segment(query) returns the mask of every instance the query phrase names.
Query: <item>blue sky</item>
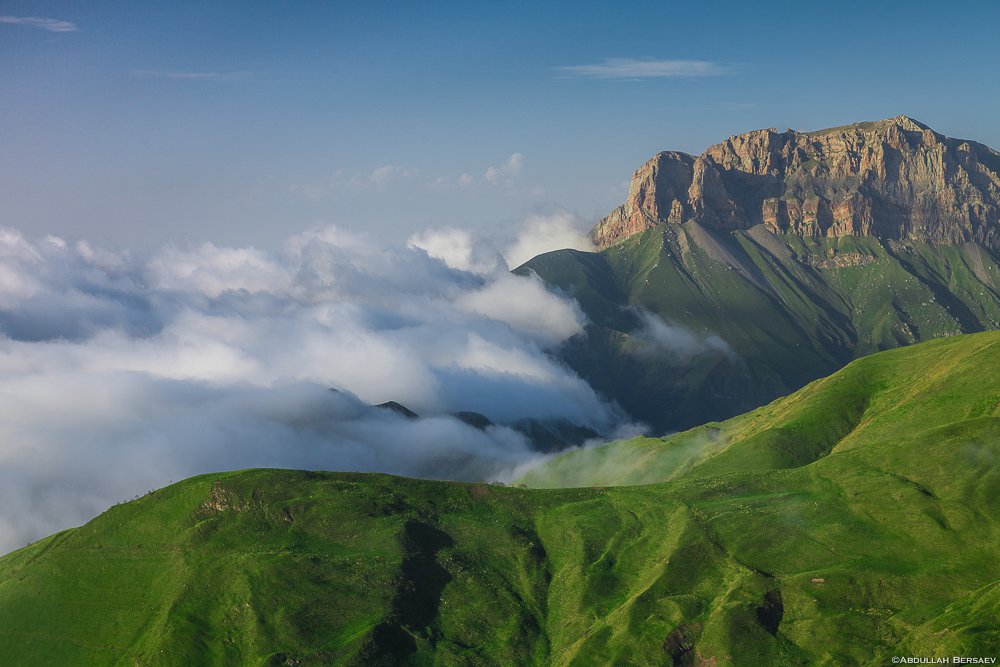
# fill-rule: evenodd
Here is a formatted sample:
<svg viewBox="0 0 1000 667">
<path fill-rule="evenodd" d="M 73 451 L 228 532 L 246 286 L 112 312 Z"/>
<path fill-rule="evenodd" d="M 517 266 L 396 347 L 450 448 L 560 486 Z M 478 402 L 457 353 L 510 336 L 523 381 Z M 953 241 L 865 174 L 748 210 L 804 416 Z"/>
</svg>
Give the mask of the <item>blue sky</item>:
<svg viewBox="0 0 1000 667">
<path fill-rule="evenodd" d="M 698 151 L 732 134 L 760 127 L 816 128 L 907 113 L 944 133 L 1000 146 L 997 27 L 1000 8 L 995 2 L 812 3 L 806 2 L 597 3 L 339 2 L 324 3 L 150 2 L 3 2 L 0 9 L 0 223 L 36 236 L 48 233 L 139 247 L 179 236 L 267 247 L 306 227 L 329 223 L 398 240 L 426 227 L 467 227 L 501 239 L 528 215 L 564 210 L 592 222 L 619 203 L 631 171 L 659 149 Z"/>
</svg>

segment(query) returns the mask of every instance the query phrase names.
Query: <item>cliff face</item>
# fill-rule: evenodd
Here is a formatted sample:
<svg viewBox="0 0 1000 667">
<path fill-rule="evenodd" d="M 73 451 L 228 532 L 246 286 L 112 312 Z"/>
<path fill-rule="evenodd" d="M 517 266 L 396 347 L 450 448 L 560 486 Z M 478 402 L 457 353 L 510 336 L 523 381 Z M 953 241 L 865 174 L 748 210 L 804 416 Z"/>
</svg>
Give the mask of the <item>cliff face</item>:
<svg viewBox="0 0 1000 667">
<path fill-rule="evenodd" d="M 626 202 L 598 223 L 591 235 L 597 247 L 604 249 L 623 239 L 660 224 L 677 224 L 693 220 L 712 229 L 745 229 L 761 224 L 776 232 L 789 232 L 807 237 L 874 236 L 885 239 L 949 244 L 974 243 L 1000 250 L 1000 153 L 982 144 L 946 137 L 906 116 L 812 132 L 758 130 L 735 136 L 711 147 L 698 157 L 678 152 L 660 152 L 634 173 Z"/>
</svg>

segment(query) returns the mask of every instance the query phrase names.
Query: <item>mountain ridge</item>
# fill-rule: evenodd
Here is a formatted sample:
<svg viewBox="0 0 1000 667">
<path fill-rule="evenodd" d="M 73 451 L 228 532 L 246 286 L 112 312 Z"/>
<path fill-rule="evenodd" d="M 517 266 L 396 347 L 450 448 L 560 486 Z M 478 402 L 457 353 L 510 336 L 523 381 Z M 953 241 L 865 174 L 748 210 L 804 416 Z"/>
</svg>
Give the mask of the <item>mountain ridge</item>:
<svg viewBox="0 0 1000 667">
<path fill-rule="evenodd" d="M 557 251 L 534 258 L 518 271 L 531 272 L 576 299 L 589 320 L 585 335 L 574 337 L 561 348 L 559 357 L 602 394 L 613 398 L 632 416 L 661 434 L 727 418 L 759 406 L 838 369 L 857 357 L 938 337 L 1000 328 L 1000 255 L 976 244 L 938 245 L 855 236 L 811 238 L 790 233 L 776 234 L 759 224 L 747 230 L 717 230 L 689 221 L 650 228 L 597 253 Z M 705 345 L 691 354 L 667 345 L 656 352 L 649 345 L 649 317 L 660 321 L 671 330 L 697 340 L 722 339 L 727 349 Z"/>
<path fill-rule="evenodd" d="M 626 201 L 598 223 L 590 234 L 598 249 L 607 248 L 635 234 L 660 225 L 694 221 L 713 229 L 747 229 L 761 223 L 774 233 L 789 232 L 813 238 L 859 235 L 904 241 L 923 241 L 938 244 L 976 243 L 994 249 L 1000 248 L 1000 152 L 975 141 L 950 138 L 905 115 L 808 132 L 762 129 L 731 136 L 697 156 L 677 151 L 661 151 L 634 172 Z"/>
<path fill-rule="evenodd" d="M 546 461 L 524 474 L 519 481 L 533 488 L 564 488 L 655 484 L 682 477 L 695 478 L 713 477 L 738 471 L 792 469 L 805 467 L 831 456 L 844 455 L 876 442 L 886 449 L 902 449 L 917 441 L 932 441 L 932 434 L 949 438 L 947 423 L 977 429 L 989 423 L 989 432 L 1000 418 L 1000 383 L 986 370 L 994 366 L 1000 350 L 1000 331 L 941 338 L 863 357 L 840 369 L 766 405 L 723 422 L 710 422 L 683 432 L 661 437 L 639 437 L 569 450 Z M 909 478 L 924 491 L 947 485 L 947 474 L 932 466 L 933 471 L 910 470 Z M 959 387 L 976 386 L 976 391 L 955 391 Z M 942 462 L 948 458 L 947 448 L 941 448 Z M 961 461 L 961 451 L 951 453 Z"/>
</svg>

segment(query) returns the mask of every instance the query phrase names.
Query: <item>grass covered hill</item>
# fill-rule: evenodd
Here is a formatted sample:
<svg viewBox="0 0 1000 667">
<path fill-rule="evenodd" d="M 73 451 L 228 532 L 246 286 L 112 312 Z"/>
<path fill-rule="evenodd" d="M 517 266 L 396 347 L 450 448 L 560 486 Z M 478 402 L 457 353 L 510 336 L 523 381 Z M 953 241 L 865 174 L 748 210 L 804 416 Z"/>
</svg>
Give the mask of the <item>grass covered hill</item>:
<svg viewBox="0 0 1000 667">
<path fill-rule="evenodd" d="M 660 224 L 595 253 L 566 250 L 539 255 L 517 270 L 532 273 L 578 300 L 590 323 L 585 336 L 574 337 L 561 349 L 561 358 L 600 392 L 615 399 L 634 417 L 651 425 L 657 433 L 680 430 L 746 412 L 835 371 L 857 357 L 940 337 L 1000 328 L 1000 258 L 992 251 L 974 244 L 946 245 L 858 236 L 813 238 L 770 230 L 761 224 L 746 229 L 718 230 L 693 222 Z M 649 327 L 648 313 L 657 316 L 667 326 Z"/>
<path fill-rule="evenodd" d="M 533 489 L 401 479 L 380 475 L 257 470 L 199 476 L 114 508 L 82 527 L 60 533 L 0 559 L 0 664 L 144 664 L 739 665 L 888 664 L 892 656 L 996 656 L 1000 643 L 1000 332 L 938 340 L 869 357 L 752 413 L 666 438 L 631 441 L 562 454 L 524 478 L 529 485 L 572 488 Z"/>
</svg>

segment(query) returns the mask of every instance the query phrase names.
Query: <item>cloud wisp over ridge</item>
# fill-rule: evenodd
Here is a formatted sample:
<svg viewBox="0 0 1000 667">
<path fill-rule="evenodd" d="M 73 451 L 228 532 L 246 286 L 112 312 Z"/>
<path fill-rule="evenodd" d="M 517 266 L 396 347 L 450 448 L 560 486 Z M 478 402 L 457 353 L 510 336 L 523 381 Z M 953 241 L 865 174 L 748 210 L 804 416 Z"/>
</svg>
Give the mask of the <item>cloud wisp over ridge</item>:
<svg viewBox="0 0 1000 667">
<path fill-rule="evenodd" d="M 557 67 L 556 71 L 568 76 L 597 79 L 624 79 L 687 78 L 720 76 L 733 73 L 734 67 L 711 61 L 701 60 L 636 58 L 608 58 L 601 62 L 589 64 Z"/>
<path fill-rule="evenodd" d="M 510 275 L 501 254 L 480 248 L 471 237 L 426 234 L 403 248 L 329 226 L 290 237 L 279 253 L 209 244 L 169 245 L 142 256 L 53 237 L 33 240 L 14 230 L 0 228 L 0 393 L 7 397 L 0 410 L 0 553 L 88 519 L 114 503 L 194 474 L 247 467 L 281 467 L 382 472 L 453 479 L 496 479 L 537 456 L 522 435 L 506 425 L 521 419 L 564 419 L 608 433 L 624 422 L 621 414 L 549 353 L 565 340 L 583 332 L 585 319 L 574 301 L 548 291 L 538 278 Z M 481 412 L 497 425 L 481 431 L 452 416 L 459 411 Z M 422 415 L 414 421 L 370 405 L 396 400 Z"/>
<path fill-rule="evenodd" d="M 570 249 L 595 252 L 596 248 L 585 230 L 590 226 L 583 220 L 569 212 L 560 210 L 547 215 L 538 214 L 530 216 L 525 220 L 515 241 L 503 254 L 508 266 L 515 268 L 536 256 L 553 250 Z"/>
<path fill-rule="evenodd" d="M 51 32 L 74 32 L 78 30 L 77 26 L 74 22 L 44 17 L 0 15 L 0 24 L 21 25 L 44 30 Z"/>
</svg>

